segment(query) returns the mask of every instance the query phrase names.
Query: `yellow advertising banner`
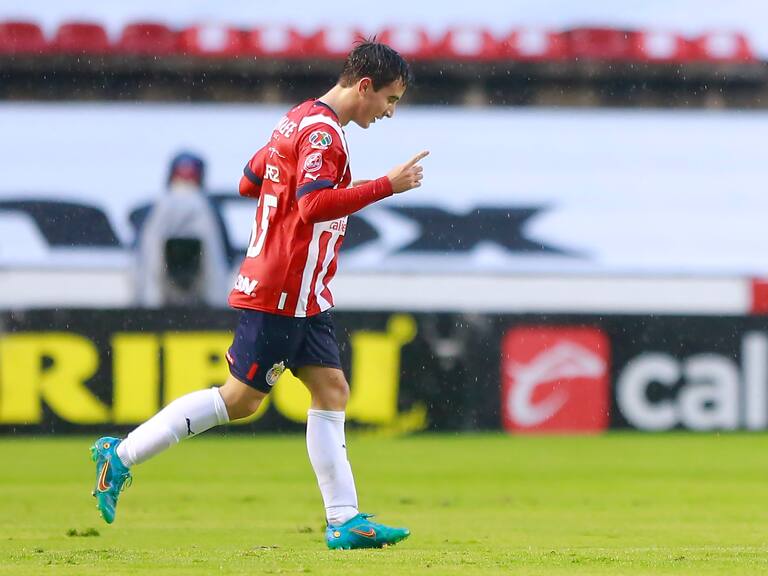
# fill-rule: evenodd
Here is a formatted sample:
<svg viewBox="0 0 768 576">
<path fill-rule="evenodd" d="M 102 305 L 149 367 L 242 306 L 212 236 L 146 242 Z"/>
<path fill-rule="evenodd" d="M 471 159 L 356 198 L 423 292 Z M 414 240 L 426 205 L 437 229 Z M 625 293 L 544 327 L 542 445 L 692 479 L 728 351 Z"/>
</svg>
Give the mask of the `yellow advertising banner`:
<svg viewBox="0 0 768 576">
<path fill-rule="evenodd" d="M 42 426 L 49 417 L 73 426 L 131 426 L 143 422 L 172 400 L 191 391 L 222 384 L 228 375 L 225 353 L 231 343 L 232 332 L 224 330 L 123 330 L 118 319 L 105 312 L 100 325 L 90 335 L 87 330 L 70 331 L 61 329 L 17 331 L 0 335 L 0 426 Z M 399 405 L 402 349 L 417 335 L 417 323 L 410 315 L 396 314 L 388 317 L 384 330 L 354 330 L 348 334 L 348 354 L 351 395 L 347 413 L 348 420 L 359 424 L 403 431 L 424 429 L 427 424 L 426 406 L 418 401 L 403 411 Z M 253 422 L 271 413 L 295 424 L 305 422 L 310 400 L 308 389 L 287 369 L 259 411 L 241 423 Z"/>
</svg>

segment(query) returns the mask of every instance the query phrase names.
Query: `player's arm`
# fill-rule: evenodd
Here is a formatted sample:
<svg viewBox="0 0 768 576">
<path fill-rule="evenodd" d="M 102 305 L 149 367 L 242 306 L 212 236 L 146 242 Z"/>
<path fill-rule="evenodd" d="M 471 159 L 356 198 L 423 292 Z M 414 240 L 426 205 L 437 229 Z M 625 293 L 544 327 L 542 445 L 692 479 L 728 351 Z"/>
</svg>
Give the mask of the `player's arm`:
<svg viewBox="0 0 768 576">
<path fill-rule="evenodd" d="M 268 146 L 266 145 L 258 151 L 245 166 L 243 172 L 239 185 L 239 193 L 241 196 L 254 197 L 258 198 L 260 194 L 265 168 L 265 159 L 268 152 Z"/>
<path fill-rule="evenodd" d="M 303 221 L 307 223 L 313 223 L 331 220 L 347 216 L 374 202 L 392 195 L 393 191 L 391 183 L 388 177 L 385 176 L 364 184 L 343 189 L 333 188 L 335 184 L 331 181 L 318 181 L 297 190 L 299 212 Z M 321 188 L 315 188 L 312 184 L 315 184 Z"/>
<path fill-rule="evenodd" d="M 427 153 L 423 152 L 404 165 L 399 166 L 383 177 L 344 189 L 334 188 L 343 176 L 343 171 L 346 164 L 346 154 L 340 143 L 325 150 L 314 150 L 301 140 L 298 166 L 302 167 L 298 177 L 297 195 L 300 216 L 305 223 L 314 223 L 336 219 L 352 214 L 372 203 L 397 193 L 419 186 L 422 175 L 422 167 L 416 165 Z"/>
</svg>

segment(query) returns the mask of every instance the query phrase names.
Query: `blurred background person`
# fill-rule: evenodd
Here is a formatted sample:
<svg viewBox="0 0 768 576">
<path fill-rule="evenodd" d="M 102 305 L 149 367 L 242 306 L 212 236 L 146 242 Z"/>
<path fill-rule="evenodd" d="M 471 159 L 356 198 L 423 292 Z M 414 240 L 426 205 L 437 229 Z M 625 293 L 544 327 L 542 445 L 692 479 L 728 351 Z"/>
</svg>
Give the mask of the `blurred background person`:
<svg viewBox="0 0 768 576">
<path fill-rule="evenodd" d="M 222 222 L 204 189 L 205 163 L 199 156 L 187 151 L 176 154 L 171 163 L 167 180 L 167 193 L 154 204 L 138 234 L 135 275 L 137 304 L 143 307 L 182 306 L 197 305 L 222 306 L 226 298 L 229 282 L 225 235 Z"/>
</svg>

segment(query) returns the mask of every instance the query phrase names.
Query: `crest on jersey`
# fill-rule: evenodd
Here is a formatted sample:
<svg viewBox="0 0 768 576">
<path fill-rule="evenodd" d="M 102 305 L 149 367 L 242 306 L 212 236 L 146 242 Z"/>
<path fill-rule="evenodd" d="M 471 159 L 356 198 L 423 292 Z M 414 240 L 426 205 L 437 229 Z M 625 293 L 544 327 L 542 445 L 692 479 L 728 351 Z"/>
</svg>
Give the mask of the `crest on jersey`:
<svg viewBox="0 0 768 576">
<path fill-rule="evenodd" d="M 329 133 L 321 130 L 316 130 L 311 133 L 309 137 L 309 141 L 311 148 L 324 150 L 329 148 L 332 142 L 332 138 Z"/>
<path fill-rule="evenodd" d="M 322 155 L 319 151 L 311 154 L 306 158 L 302 169 L 306 172 L 316 172 L 322 167 L 323 161 Z"/>
<path fill-rule="evenodd" d="M 273 364 L 273 366 L 267 371 L 265 379 L 267 384 L 271 387 L 274 386 L 282 374 L 285 370 L 285 365 L 283 360 L 281 362 Z"/>
</svg>

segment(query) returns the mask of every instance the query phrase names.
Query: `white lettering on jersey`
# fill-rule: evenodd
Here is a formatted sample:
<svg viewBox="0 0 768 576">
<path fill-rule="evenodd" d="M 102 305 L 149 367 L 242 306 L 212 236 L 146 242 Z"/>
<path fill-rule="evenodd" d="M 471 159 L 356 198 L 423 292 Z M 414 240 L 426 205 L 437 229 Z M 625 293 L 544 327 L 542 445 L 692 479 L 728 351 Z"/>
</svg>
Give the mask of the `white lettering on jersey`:
<svg viewBox="0 0 768 576">
<path fill-rule="evenodd" d="M 304 174 L 304 178 L 308 178 L 314 181 L 318 180 L 319 174 L 314 174 L 314 175 L 307 172 L 307 173 Z"/>
<path fill-rule="evenodd" d="M 257 257 L 263 249 L 269 224 L 269 214 L 271 208 L 276 208 L 278 200 L 276 195 L 266 194 L 260 200 L 260 206 L 262 210 L 261 217 L 261 225 L 259 231 L 256 219 L 254 219 L 249 246 L 246 253 L 246 257 Z"/>
<path fill-rule="evenodd" d="M 275 129 L 278 132 L 282 135 L 289 138 L 297 127 L 297 123 L 293 122 L 285 115 L 279 122 Z"/>
<path fill-rule="evenodd" d="M 286 158 L 286 156 L 282 154 L 274 147 L 269 147 L 268 150 L 269 154 L 269 158 L 271 158 L 275 155 L 276 155 L 281 158 Z"/>
<path fill-rule="evenodd" d="M 279 168 L 276 166 L 270 164 L 266 164 L 265 177 L 273 182 L 278 183 L 280 182 L 279 177 Z"/>
<path fill-rule="evenodd" d="M 258 284 L 258 280 L 251 280 L 250 278 L 240 275 L 239 275 L 235 284 L 235 289 L 247 295 L 251 295 Z"/>
</svg>

